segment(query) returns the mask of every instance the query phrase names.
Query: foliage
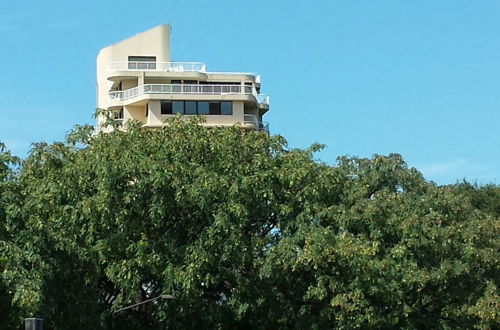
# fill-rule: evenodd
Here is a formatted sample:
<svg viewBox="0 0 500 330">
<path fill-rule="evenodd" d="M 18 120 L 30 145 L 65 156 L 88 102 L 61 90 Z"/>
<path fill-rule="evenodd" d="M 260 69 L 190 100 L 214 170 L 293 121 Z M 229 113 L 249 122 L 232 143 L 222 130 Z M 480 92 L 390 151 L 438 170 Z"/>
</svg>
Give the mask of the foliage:
<svg viewBox="0 0 500 330">
<path fill-rule="evenodd" d="M 12 240 L 5 225 L 7 217 L 7 209 L 13 199 L 16 188 L 15 179 L 17 172 L 17 167 L 19 163 L 19 159 L 11 155 L 6 149 L 4 144 L 0 143 L 0 252 L 4 250 L 5 246 Z M 0 283 L 0 328 L 11 328 L 20 323 L 17 317 L 19 311 L 16 307 L 11 305 L 13 291 L 8 288 L 1 280 Z M 4 253 L 0 253 L 0 272 L 3 272 L 8 261 L 7 257 Z"/>
<path fill-rule="evenodd" d="M 44 317 L 48 329 L 107 328 L 112 317 L 116 328 L 233 328 L 454 328 L 492 328 L 499 325 L 498 295 L 500 223 L 498 213 L 488 207 L 491 193 L 499 187 L 482 188 L 459 185 L 440 187 L 426 181 L 418 171 L 408 168 L 400 155 L 378 156 L 368 159 L 341 157 L 333 167 L 313 160 L 313 153 L 321 148 L 319 144 L 305 150 L 287 148 L 285 139 L 239 128 L 209 129 L 199 125 L 199 117 L 188 122 L 178 116 L 162 129 L 144 129 L 130 122 L 126 132 L 121 130 L 93 135 L 91 127 L 78 127 L 64 143 L 36 144 L 18 172 L 9 165 L 12 161 L 3 150 L 0 165 L 1 277 L 0 308 L 9 310 L 8 328 L 27 315 Z M 137 309 L 112 314 L 113 310 L 163 294 L 172 294 L 176 299 L 146 304 Z"/>
<path fill-rule="evenodd" d="M 474 207 L 484 211 L 496 217 L 500 217 L 500 186 L 491 184 L 489 184 L 482 186 L 474 185 L 467 182 L 463 182 L 456 185 L 457 190 L 464 194 L 468 196 L 471 202 Z"/>
</svg>

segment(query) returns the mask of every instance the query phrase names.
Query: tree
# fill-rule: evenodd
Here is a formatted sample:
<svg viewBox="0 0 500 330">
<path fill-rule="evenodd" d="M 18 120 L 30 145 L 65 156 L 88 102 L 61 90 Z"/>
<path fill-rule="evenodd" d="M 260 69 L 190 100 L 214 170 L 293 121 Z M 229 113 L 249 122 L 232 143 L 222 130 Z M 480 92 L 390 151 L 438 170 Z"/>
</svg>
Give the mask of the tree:
<svg viewBox="0 0 500 330">
<path fill-rule="evenodd" d="M 476 184 L 471 184 L 465 181 L 455 185 L 458 191 L 468 196 L 471 202 L 474 207 L 490 214 L 495 217 L 500 217 L 500 186 L 491 184 L 480 186 Z"/>
<path fill-rule="evenodd" d="M 118 328 L 195 328 L 448 328 L 494 327 L 499 324 L 498 303 L 499 217 L 476 207 L 471 196 L 454 186 L 440 187 L 428 182 L 414 169 L 409 169 L 399 155 L 375 156 L 370 159 L 342 158 L 333 166 L 314 161 L 313 153 L 322 147 L 317 144 L 306 150 L 288 148 L 283 138 L 238 128 L 209 129 L 199 125 L 199 117 L 187 122 L 178 116 L 162 129 L 144 129 L 132 122 L 125 131 L 93 135 L 91 127 L 78 127 L 64 143 L 37 144 L 2 194 L 5 229 L 1 251 L 5 258 L 1 283 L 14 294 L 7 297 L 17 309 L 14 313 L 19 316 L 41 315 L 53 329 L 105 328 L 113 310 L 166 293 L 176 297 L 173 301 L 143 305 L 139 310 L 115 314 L 114 321 Z"/>
<path fill-rule="evenodd" d="M 7 209 L 11 202 L 15 191 L 15 182 L 16 168 L 19 163 L 19 159 L 11 155 L 6 149 L 4 144 L 0 143 L 0 251 L 3 251 L 8 242 L 12 241 L 7 228 Z M 0 328 L 12 328 L 20 321 L 16 317 L 19 311 L 17 310 L 16 306 L 11 306 L 12 294 L 14 293 L 0 280 Z M 4 254 L 0 254 L 0 273 L 3 272 L 8 260 Z"/>
</svg>

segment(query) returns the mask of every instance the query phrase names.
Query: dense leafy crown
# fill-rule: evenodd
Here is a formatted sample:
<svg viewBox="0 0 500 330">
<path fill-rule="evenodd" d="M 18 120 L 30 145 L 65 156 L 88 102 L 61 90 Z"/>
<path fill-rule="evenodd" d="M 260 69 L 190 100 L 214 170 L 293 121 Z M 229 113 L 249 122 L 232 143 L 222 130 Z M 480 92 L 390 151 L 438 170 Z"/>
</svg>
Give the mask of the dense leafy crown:
<svg viewBox="0 0 500 330">
<path fill-rule="evenodd" d="M 197 328 L 295 328 L 299 329 L 350 328 L 492 328 L 500 325 L 499 269 L 500 193 L 498 186 L 477 187 L 465 183 L 441 187 L 426 181 L 418 171 L 409 168 L 398 154 L 369 158 L 341 157 L 333 167 L 313 160 L 319 144 L 305 150 L 288 148 L 283 138 L 238 128 L 210 129 L 200 126 L 198 117 L 189 122 L 177 117 L 162 129 L 144 129 L 131 123 L 127 131 L 93 134 L 90 127 L 77 127 L 64 143 L 36 144 L 21 166 L 2 146 L 0 153 L 0 328 L 19 328 L 22 317 L 37 316 L 44 318 L 47 327 L 55 329 L 106 328 L 112 318 L 118 329 Z M 113 314 L 116 309 L 163 294 L 172 294 L 176 299 L 145 304 L 139 308 Z"/>
</svg>

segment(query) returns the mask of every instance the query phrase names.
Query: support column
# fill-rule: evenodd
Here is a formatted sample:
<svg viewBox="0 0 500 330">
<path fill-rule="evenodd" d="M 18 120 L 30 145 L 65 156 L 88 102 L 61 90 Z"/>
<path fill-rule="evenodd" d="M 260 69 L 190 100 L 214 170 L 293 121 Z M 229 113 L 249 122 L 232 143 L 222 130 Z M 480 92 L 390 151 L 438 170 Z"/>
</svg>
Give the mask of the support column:
<svg viewBox="0 0 500 330">
<path fill-rule="evenodd" d="M 138 86 L 144 85 L 145 79 L 145 73 L 146 72 L 142 71 L 140 76 L 138 78 Z"/>
</svg>

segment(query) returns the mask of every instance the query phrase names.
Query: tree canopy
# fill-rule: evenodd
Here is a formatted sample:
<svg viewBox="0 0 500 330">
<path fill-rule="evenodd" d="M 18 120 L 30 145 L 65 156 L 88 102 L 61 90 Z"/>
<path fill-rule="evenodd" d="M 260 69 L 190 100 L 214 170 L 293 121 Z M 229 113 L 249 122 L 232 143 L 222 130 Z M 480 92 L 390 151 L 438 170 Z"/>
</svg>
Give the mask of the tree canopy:
<svg viewBox="0 0 500 330">
<path fill-rule="evenodd" d="M 314 160 L 314 153 L 322 147 L 316 144 L 305 150 L 289 148 L 284 138 L 236 127 L 211 129 L 200 125 L 201 118 L 186 121 L 177 116 L 161 129 L 145 129 L 131 122 L 125 131 L 94 134 L 92 127 L 76 127 L 64 143 L 35 143 L 28 157 L 21 163 L 1 147 L 0 157 L 0 328 L 20 328 L 23 317 L 44 317 L 47 329 L 110 328 L 111 319 L 117 329 L 198 328 L 271 328 L 322 329 L 326 328 L 449 329 L 492 328 L 500 326 L 499 268 L 500 246 L 500 187 L 493 185 L 481 187 L 463 183 L 443 187 L 427 181 L 397 154 L 369 158 L 341 157 L 333 166 Z M 174 300 L 161 300 L 116 314 L 112 311 L 164 294 L 174 295 Z"/>
</svg>

